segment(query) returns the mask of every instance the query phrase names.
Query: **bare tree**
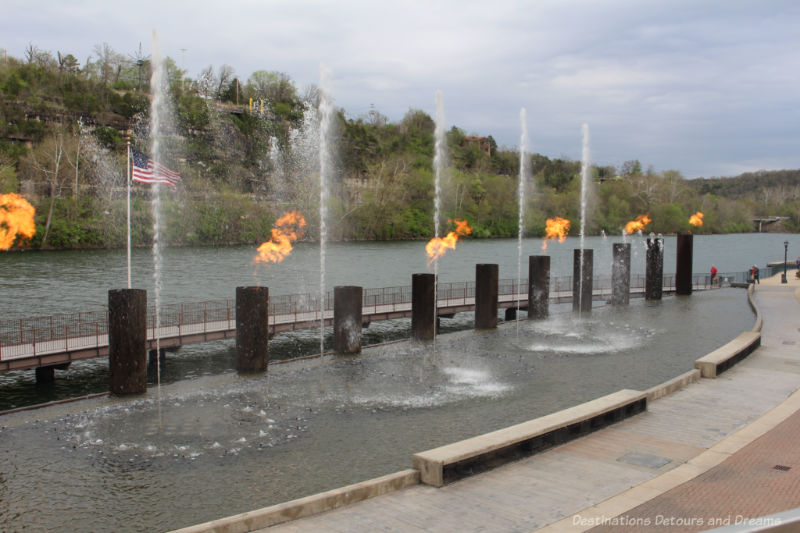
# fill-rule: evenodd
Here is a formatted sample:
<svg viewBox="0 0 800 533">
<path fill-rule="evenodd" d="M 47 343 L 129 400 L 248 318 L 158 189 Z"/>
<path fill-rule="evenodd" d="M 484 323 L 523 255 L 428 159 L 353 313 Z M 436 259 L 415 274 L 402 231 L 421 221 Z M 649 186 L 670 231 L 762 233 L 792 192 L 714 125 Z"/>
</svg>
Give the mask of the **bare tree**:
<svg viewBox="0 0 800 533">
<path fill-rule="evenodd" d="M 99 75 L 103 84 L 118 81 L 122 70 L 127 65 L 127 59 L 122 55 L 118 53 L 106 42 L 101 45 L 95 45 L 94 50 L 94 55 L 99 59 L 95 64 L 99 66 Z"/>
<path fill-rule="evenodd" d="M 221 100 L 223 92 L 227 89 L 231 82 L 235 73 L 235 69 L 229 65 L 223 64 L 218 70 L 216 81 L 216 86 L 215 97 L 219 100 Z"/>
<path fill-rule="evenodd" d="M 64 181 L 62 162 L 65 150 L 63 132 L 59 129 L 54 135 L 45 139 L 38 148 L 30 153 L 30 162 L 34 171 L 47 187 L 50 201 L 42 241 L 42 246 L 46 245 L 52 220 L 55 199 Z"/>
<path fill-rule="evenodd" d="M 202 70 L 199 75 L 196 83 L 198 92 L 202 97 L 207 98 L 210 96 L 212 89 L 216 84 L 213 65 L 210 65 Z"/>
</svg>

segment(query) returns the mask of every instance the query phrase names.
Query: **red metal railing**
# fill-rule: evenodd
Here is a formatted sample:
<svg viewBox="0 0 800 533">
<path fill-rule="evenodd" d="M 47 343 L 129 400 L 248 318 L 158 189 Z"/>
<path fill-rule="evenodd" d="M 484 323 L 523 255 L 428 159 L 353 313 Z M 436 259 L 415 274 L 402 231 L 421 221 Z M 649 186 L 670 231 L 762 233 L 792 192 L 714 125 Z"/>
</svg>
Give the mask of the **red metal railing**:
<svg viewBox="0 0 800 533">
<path fill-rule="evenodd" d="M 104 346 L 108 344 L 108 314 L 105 309 L 86 312 L 7 320 L 0 320 L 0 360 L 16 359 Z M 157 318 L 154 306 L 148 308 L 148 337 L 152 339 L 235 329 L 235 299 L 220 300 L 163 305 Z M 270 324 L 281 324 L 320 321 L 320 294 L 293 294 L 270 296 Z M 363 289 L 363 315 L 386 313 L 410 310 L 412 295 L 411 286 Z M 441 283 L 437 285 L 438 308 L 474 304 L 475 281 Z M 502 279 L 498 281 L 498 300 L 505 302 L 527 299 L 527 279 Z M 572 276 L 550 278 L 550 297 L 570 296 L 572 291 Z M 611 294 L 611 277 L 594 277 L 593 288 L 595 295 Z M 695 274 L 692 281 L 695 288 L 711 288 L 710 276 Z M 631 275 L 631 292 L 643 291 L 645 286 L 644 275 Z M 322 313 L 328 318 L 333 314 L 333 291 L 327 291 Z M 663 276 L 664 290 L 674 290 L 674 274 Z M 729 279 L 744 279 L 744 274 L 720 274 Z"/>
</svg>

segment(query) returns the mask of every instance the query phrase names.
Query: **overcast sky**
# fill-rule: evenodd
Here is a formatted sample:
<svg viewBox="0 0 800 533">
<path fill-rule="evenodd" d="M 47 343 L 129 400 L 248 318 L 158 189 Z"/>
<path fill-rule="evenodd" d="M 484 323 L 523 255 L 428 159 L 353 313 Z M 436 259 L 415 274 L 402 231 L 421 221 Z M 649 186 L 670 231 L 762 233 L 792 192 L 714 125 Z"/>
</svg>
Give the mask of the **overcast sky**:
<svg viewBox="0 0 800 533">
<path fill-rule="evenodd" d="M 800 1 L 566 0 L 399 0 L 387 1 L 231 0 L 224 1 L 142 0 L 132 3 L 92 0 L 74 1 L 4 0 L 0 25 L 0 48 L 20 59 L 29 43 L 52 52 L 72 53 L 84 64 L 97 44 L 107 43 L 118 52 L 132 56 L 141 44 L 146 55 L 152 50 L 152 29 L 157 30 L 163 55 L 169 55 L 194 78 L 205 66 L 231 65 L 243 81 L 255 70 L 285 71 L 300 88 L 319 83 L 321 63 L 330 71 L 329 87 L 336 104 L 353 118 L 367 114 L 371 106 L 398 122 L 411 107 L 435 115 L 435 90 L 442 90 L 447 127 L 458 126 L 469 134 L 492 135 L 499 145 L 515 149 L 520 143 L 520 108 L 526 108 L 530 151 L 553 157 L 581 158 L 581 124 L 589 124 L 593 163 L 618 166 L 626 160 L 639 159 L 644 168 L 676 169 L 688 178 L 735 175 L 747 171 L 800 167 Z"/>
</svg>

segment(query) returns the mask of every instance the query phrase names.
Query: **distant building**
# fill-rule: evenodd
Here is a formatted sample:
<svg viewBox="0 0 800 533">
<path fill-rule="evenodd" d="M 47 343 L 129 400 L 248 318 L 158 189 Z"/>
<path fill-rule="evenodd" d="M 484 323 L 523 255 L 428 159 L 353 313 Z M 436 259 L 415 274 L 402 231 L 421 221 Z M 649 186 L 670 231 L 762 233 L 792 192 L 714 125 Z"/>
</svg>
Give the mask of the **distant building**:
<svg viewBox="0 0 800 533">
<path fill-rule="evenodd" d="M 491 156 L 491 143 L 490 139 L 486 137 L 482 137 L 466 136 L 464 139 L 464 144 L 468 146 L 477 146 L 480 151 L 484 153 L 488 156 Z"/>
</svg>

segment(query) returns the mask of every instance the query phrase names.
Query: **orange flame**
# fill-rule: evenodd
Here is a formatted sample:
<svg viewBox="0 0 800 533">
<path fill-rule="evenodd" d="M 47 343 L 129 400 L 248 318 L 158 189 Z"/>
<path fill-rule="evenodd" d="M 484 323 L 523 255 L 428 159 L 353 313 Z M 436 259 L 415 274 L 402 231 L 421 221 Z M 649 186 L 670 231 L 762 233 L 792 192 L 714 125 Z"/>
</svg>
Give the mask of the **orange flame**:
<svg viewBox="0 0 800 533">
<path fill-rule="evenodd" d="M 34 221 L 35 209 L 31 204 L 20 195 L 15 193 L 10 193 L 6 194 L 0 194 L 0 250 L 8 250 L 14 243 L 18 236 L 23 239 L 29 239 L 33 237 L 35 233 L 35 223 Z"/>
<path fill-rule="evenodd" d="M 698 212 L 691 216 L 689 220 L 689 224 L 696 227 L 700 227 L 703 225 L 703 221 L 704 215 L 703 213 L 698 211 Z"/>
<path fill-rule="evenodd" d="M 302 214 L 294 210 L 288 212 L 276 221 L 275 226 L 271 231 L 271 239 L 261 244 L 258 248 L 258 254 L 253 260 L 257 262 L 281 262 L 288 256 L 293 248 L 292 243 L 296 241 L 303 235 L 306 222 Z"/>
<path fill-rule="evenodd" d="M 560 217 L 554 217 L 546 220 L 545 236 L 542 245 L 542 251 L 546 250 L 547 246 L 548 240 L 554 240 L 558 237 L 559 242 L 564 242 L 570 228 L 570 221 Z"/>
<path fill-rule="evenodd" d="M 466 220 L 454 219 L 448 221 L 456 224 L 455 230 L 450 232 L 444 237 L 435 237 L 426 244 L 426 254 L 428 258 L 428 263 L 429 267 L 432 262 L 445 254 L 448 249 L 454 250 L 459 237 L 471 234 L 472 230 Z"/>
<path fill-rule="evenodd" d="M 627 223 L 624 229 L 625 233 L 630 235 L 638 231 L 642 231 L 652 220 L 650 218 L 648 214 L 637 216 L 634 220 Z"/>
</svg>

